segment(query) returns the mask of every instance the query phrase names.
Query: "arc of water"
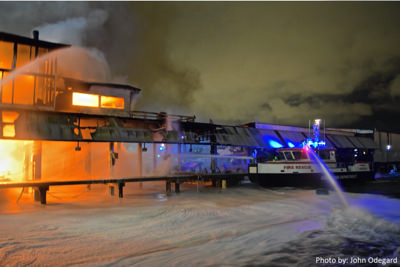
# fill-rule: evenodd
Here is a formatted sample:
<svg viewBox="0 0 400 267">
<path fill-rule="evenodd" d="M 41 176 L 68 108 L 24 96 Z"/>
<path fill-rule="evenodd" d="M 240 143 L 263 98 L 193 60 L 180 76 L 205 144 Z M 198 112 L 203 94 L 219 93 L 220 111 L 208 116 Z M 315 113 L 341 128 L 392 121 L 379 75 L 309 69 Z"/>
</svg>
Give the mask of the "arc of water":
<svg viewBox="0 0 400 267">
<path fill-rule="evenodd" d="M 25 74 L 44 74 L 40 73 L 39 69 L 46 61 L 51 60 L 55 60 L 59 61 L 59 59 L 67 60 L 71 61 L 77 59 L 75 60 L 89 61 L 93 62 L 93 66 L 92 70 L 98 68 L 100 72 L 99 64 L 102 63 L 89 52 L 91 51 L 81 47 L 77 47 L 71 46 L 72 47 L 61 48 L 51 51 L 34 59 L 23 66 L 13 70 L 5 77 L 0 81 L 0 86 L 2 86 L 16 78 L 17 76 Z M 69 78 L 81 79 L 81 77 L 75 77 L 77 72 L 75 70 L 76 66 L 83 63 L 79 62 L 58 62 L 57 66 L 64 65 L 71 72 L 66 75 Z M 108 66 L 104 66 L 104 72 L 106 68 L 108 72 Z M 68 76 L 73 75 L 70 77 Z"/>
<path fill-rule="evenodd" d="M 64 49 L 59 49 L 48 53 L 39 57 L 36 59 L 29 62 L 23 66 L 14 70 L 10 72 L 10 74 L 5 77 L 1 80 L 0 81 L 0 86 L 2 86 L 7 83 L 11 81 L 16 77 L 22 74 L 36 74 L 34 70 L 38 68 L 40 63 L 41 64 L 47 60 L 55 58 L 60 52 L 70 48 L 62 48 Z M 35 71 L 38 72 L 38 70 Z"/>
<path fill-rule="evenodd" d="M 327 166 L 326 166 L 315 152 L 310 147 L 306 146 L 306 150 L 308 151 L 311 158 L 314 161 L 321 171 L 324 178 L 325 177 L 326 178 L 337 193 L 342 202 L 345 207 L 349 206 L 348 202 L 342 190 L 332 174 L 329 170 Z"/>
</svg>

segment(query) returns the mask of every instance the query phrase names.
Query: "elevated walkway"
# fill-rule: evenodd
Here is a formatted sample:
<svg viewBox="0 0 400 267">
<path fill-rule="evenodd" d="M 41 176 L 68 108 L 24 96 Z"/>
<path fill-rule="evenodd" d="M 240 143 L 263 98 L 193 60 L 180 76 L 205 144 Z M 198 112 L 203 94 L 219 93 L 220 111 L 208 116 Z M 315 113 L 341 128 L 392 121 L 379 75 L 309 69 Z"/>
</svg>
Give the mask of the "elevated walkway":
<svg viewBox="0 0 400 267">
<path fill-rule="evenodd" d="M 191 181 L 200 181 L 211 180 L 216 185 L 221 185 L 224 179 L 228 184 L 231 183 L 233 184 L 244 178 L 248 173 L 219 173 L 217 174 L 194 174 L 184 175 L 162 176 L 136 177 L 127 178 L 109 179 L 81 180 L 55 181 L 37 181 L 33 182 L 29 181 L 25 182 L 6 182 L 0 183 L 0 189 L 15 188 L 21 188 L 30 187 L 35 188 L 39 193 L 38 201 L 42 204 L 47 204 L 46 192 L 50 190 L 50 186 L 82 185 L 99 184 L 112 184 L 117 186 L 119 198 L 123 198 L 123 188 L 126 183 L 137 182 L 165 181 L 166 185 L 166 192 L 171 194 L 171 184 L 175 183 L 175 193 L 180 193 L 180 184 Z"/>
</svg>

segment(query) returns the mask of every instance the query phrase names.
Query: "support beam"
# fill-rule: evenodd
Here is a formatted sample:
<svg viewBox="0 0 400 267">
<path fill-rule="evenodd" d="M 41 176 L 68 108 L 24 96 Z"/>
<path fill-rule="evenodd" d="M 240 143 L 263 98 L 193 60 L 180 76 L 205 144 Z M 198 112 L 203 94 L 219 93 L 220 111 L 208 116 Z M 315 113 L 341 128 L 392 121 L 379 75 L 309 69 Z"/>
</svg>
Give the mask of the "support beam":
<svg viewBox="0 0 400 267">
<path fill-rule="evenodd" d="M 118 186 L 119 198 L 123 198 L 123 187 L 125 186 L 125 182 L 122 182 L 118 183 Z"/>
</svg>

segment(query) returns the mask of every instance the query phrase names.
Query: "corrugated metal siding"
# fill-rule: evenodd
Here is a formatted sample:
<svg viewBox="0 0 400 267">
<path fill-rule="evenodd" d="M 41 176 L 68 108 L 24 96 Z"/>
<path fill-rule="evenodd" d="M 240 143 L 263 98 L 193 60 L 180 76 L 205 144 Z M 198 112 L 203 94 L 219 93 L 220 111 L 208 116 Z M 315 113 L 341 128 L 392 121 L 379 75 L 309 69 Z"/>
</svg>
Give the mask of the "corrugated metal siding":
<svg viewBox="0 0 400 267">
<path fill-rule="evenodd" d="M 260 146 L 267 147 L 268 145 L 264 140 L 265 137 L 269 139 L 271 138 L 275 139 L 280 142 L 279 138 L 273 130 L 263 130 L 251 128 L 233 127 L 228 126 L 226 127 L 218 127 L 216 134 L 216 139 L 217 143 L 224 145 L 247 146 Z"/>
<path fill-rule="evenodd" d="M 370 138 L 364 137 L 356 137 L 360 142 L 361 143 L 362 143 L 365 148 L 370 149 L 379 149 L 379 144 L 375 142 L 375 141 Z"/>
<path fill-rule="evenodd" d="M 362 144 L 364 143 L 361 143 L 358 137 L 352 136 L 347 136 L 347 137 L 350 141 L 356 148 L 364 148 L 366 147 Z"/>
<path fill-rule="evenodd" d="M 259 129 L 252 128 L 248 128 L 248 129 L 257 145 L 257 146 L 262 147 L 266 147 L 268 146 L 265 142 L 263 137 Z M 266 131 L 271 131 L 272 133 L 276 135 L 272 130 L 268 130 Z"/>
<path fill-rule="evenodd" d="M 341 135 L 335 135 L 327 134 L 328 137 L 333 143 L 336 148 L 355 148 L 355 146 L 345 137 L 347 136 Z"/>
<path fill-rule="evenodd" d="M 374 161 L 377 162 L 399 162 L 400 160 L 400 134 L 390 133 L 390 140 L 391 148 L 388 152 L 386 149 L 387 143 L 388 145 L 387 133 L 385 132 L 376 132 L 374 137 L 378 144 L 380 138 L 381 140 L 381 146 L 379 149 L 375 150 L 374 157 Z"/>
<path fill-rule="evenodd" d="M 280 131 L 279 132 L 282 137 L 286 142 L 289 141 L 296 143 L 301 143 L 305 140 L 305 136 L 300 132 L 281 131 Z"/>
<path fill-rule="evenodd" d="M 257 129 L 258 133 L 257 138 L 258 143 L 260 143 L 265 147 L 272 147 L 264 140 L 266 139 L 275 140 L 280 143 L 282 143 L 280 139 L 277 135 L 273 130 L 261 129 Z"/>
</svg>

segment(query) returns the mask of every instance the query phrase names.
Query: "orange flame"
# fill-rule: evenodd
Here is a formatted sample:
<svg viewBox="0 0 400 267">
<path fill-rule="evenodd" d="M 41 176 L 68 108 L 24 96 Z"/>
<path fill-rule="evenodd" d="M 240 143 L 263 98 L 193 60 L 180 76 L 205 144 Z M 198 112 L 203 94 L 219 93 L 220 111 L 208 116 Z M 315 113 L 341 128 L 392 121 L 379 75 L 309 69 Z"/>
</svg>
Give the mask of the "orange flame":
<svg viewBox="0 0 400 267">
<path fill-rule="evenodd" d="M 0 140 L 0 181 L 20 181 L 28 179 L 30 177 L 25 177 L 29 174 L 29 170 L 26 169 L 26 163 L 30 161 L 29 155 L 32 148 L 32 141 L 26 141 L 4 140 Z"/>
</svg>

